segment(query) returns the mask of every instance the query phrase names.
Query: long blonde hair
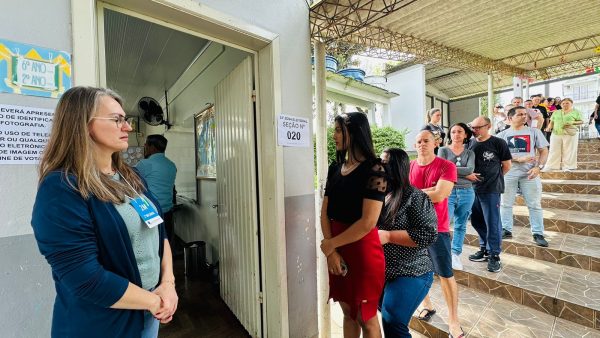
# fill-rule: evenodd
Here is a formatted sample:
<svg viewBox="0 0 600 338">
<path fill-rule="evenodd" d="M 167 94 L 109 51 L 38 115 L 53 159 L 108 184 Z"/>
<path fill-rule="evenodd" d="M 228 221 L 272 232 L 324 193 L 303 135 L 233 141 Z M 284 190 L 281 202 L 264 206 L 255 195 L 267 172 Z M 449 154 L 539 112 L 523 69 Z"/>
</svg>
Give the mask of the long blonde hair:
<svg viewBox="0 0 600 338">
<path fill-rule="evenodd" d="M 135 192 L 125 183 L 115 180 L 108 175 L 101 173 L 94 157 L 95 142 L 90 135 L 89 125 L 97 111 L 101 97 L 107 96 L 113 98 L 122 106 L 122 99 L 118 94 L 109 89 L 79 86 L 67 90 L 60 99 L 55 111 L 52 128 L 48 143 L 43 153 L 39 167 L 39 183 L 52 171 L 62 171 L 66 181 L 86 199 L 92 195 L 105 202 L 121 203 L 125 201 L 125 196 L 145 191 L 142 181 L 133 169 L 122 160 L 120 152 L 112 153 L 112 165 L 133 188 Z M 67 178 L 68 174 L 75 176 L 77 182 L 76 186 Z"/>
</svg>

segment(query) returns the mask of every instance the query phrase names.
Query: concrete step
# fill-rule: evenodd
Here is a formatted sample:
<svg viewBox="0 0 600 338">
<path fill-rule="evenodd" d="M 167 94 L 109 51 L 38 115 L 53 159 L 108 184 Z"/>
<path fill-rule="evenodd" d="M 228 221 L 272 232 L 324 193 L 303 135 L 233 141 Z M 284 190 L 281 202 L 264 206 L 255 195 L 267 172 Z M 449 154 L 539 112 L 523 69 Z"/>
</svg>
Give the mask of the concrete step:
<svg viewBox="0 0 600 338">
<path fill-rule="evenodd" d="M 581 211 L 546 208 L 543 210 L 544 220 L 544 227 L 546 231 L 550 231 L 574 234 L 585 236 L 600 237 L 600 218 L 597 213 L 586 211 Z M 529 227 L 529 217 L 527 207 L 523 206 L 513 206 L 514 224 L 516 226 Z"/>
<path fill-rule="evenodd" d="M 596 162 L 600 161 L 600 153 L 578 153 L 577 159 L 579 160 L 577 161 L 588 162 Z"/>
<path fill-rule="evenodd" d="M 569 337 L 600 337 L 600 331 L 551 315 L 545 312 L 536 310 L 524 305 L 515 303 L 498 296 L 492 295 L 459 284 L 459 315 L 462 327 L 468 337 Z M 448 337 L 448 313 L 438 281 L 433 284 L 430 294 L 437 312 L 429 322 L 419 321 L 416 313 L 409 324 L 411 328 L 429 337 Z"/>
<path fill-rule="evenodd" d="M 505 253 L 501 253 L 502 271 L 495 273 L 487 271 L 487 262 L 470 262 L 467 257 L 479 249 L 465 245 L 461 257 L 464 267 L 464 271 L 454 271 L 457 282 L 472 289 L 510 301 L 513 309 L 523 309 L 516 305 L 522 305 L 549 315 L 591 328 L 600 330 L 600 273 L 561 265 Z M 544 324 L 549 329 L 552 320 L 548 317 Z M 466 302 L 465 295 L 460 295 L 459 300 Z M 513 311 L 506 311 L 505 315 L 509 314 Z"/>
<path fill-rule="evenodd" d="M 600 195 L 584 194 L 558 193 L 545 192 L 542 195 L 542 206 L 544 209 L 548 208 L 572 210 L 577 211 L 586 211 L 600 213 Z M 516 205 L 522 206 L 526 205 L 523 196 L 518 195 L 516 199 Z"/>
<path fill-rule="evenodd" d="M 600 181 L 592 180 L 573 180 L 551 179 L 542 179 L 543 191 L 546 192 L 559 192 L 564 193 L 587 194 L 600 194 Z"/>
<path fill-rule="evenodd" d="M 579 268 L 585 270 L 600 272 L 600 238 L 550 231 L 545 231 L 545 239 L 549 242 L 549 247 L 541 247 L 536 245 L 529 228 L 518 226 L 513 227 L 513 239 L 502 239 L 502 251 L 508 253 L 524 257 L 555 263 L 561 265 Z M 464 242 L 468 246 L 479 247 L 479 238 L 475 230 L 472 226 L 468 226 Z"/>
<path fill-rule="evenodd" d="M 583 162 L 578 162 L 578 169 L 586 170 L 593 169 L 600 169 L 600 162 L 593 162 L 581 161 Z"/>
<path fill-rule="evenodd" d="M 600 180 L 600 169 L 589 169 L 587 170 L 574 170 L 570 172 L 558 171 L 543 172 L 540 176 L 544 179 L 551 179 L 574 180 Z"/>
</svg>

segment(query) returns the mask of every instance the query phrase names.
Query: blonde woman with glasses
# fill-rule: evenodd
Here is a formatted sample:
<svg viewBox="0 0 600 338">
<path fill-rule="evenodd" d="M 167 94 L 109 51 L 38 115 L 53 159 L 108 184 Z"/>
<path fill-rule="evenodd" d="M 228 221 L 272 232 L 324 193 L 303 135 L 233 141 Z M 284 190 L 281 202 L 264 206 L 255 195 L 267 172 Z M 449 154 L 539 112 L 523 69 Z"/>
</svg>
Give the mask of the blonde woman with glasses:
<svg viewBox="0 0 600 338">
<path fill-rule="evenodd" d="M 120 152 L 128 147 L 128 134 L 131 130 L 130 121 L 123 111 L 121 98 L 111 90 L 91 87 L 73 87 L 63 94 L 55 111 L 52 130 L 39 167 L 40 179 L 32 217 L 32 225 L 39 249 L 51 267 L 57 295 L 54 306 L 51 337 L 158 337 L 159 322 L 166 323 L 170 321 L 177 307 L 178 297 L 175 290 L 171 251 L 165 232 L 158 203 L 137 173 L 123 162 Z"/>
</svg>

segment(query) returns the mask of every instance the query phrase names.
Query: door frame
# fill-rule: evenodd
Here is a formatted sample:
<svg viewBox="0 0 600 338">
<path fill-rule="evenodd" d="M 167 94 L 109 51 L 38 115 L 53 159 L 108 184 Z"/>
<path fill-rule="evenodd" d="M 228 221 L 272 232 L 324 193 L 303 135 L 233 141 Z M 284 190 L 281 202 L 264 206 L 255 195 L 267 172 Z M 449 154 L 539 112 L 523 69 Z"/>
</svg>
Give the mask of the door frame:
<svg viewBox="0 0 600 338">
<path fill-rule="evenodd" d="M 104 47 L 104 34 L 103 9 L 108 8 L 177 30 L 249 52 L 253 54 L 256 92 L 256 127 L 258 174 L 258 204 L 259 210 L 261 271 L 263 307 L 262 314 L 265 337 L 289 337 L 289 331 L 284 200 L 283 167 L 283 151 L 276 141 L 276 113 L 282 111 L 280 72 L 281 51 L 277 34 L 247 23 L 229 15 L 189 0 L 71 0 L 73 56 L 72 62 L 74 85 L 106 86 Z"/>
</svg>

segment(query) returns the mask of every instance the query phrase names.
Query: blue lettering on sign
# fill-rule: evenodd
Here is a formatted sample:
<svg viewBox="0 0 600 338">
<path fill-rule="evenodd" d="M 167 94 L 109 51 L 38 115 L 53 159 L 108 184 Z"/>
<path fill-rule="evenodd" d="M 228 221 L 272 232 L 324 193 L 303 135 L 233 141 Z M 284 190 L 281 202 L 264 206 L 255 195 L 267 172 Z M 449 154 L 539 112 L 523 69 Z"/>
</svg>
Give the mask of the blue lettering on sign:
<svg viewBox="0 0 600 338">
<path fill-rule="evenodd" d="M 32 71 L 37 72 L 41 72 L 45 73 L 46 71 L 46 65 L 47 64 L 36 62 L 32 64 Z"/>
<path fill-rule="evenodd" d="M 35 86 L 45 86 L 46 82 L 46 80 L 44 77 L 38 76 L 33 75 L 31 79 L 31 84 Z M 35 67 L 35 64 L 34 65 Z"/>
</svg>

